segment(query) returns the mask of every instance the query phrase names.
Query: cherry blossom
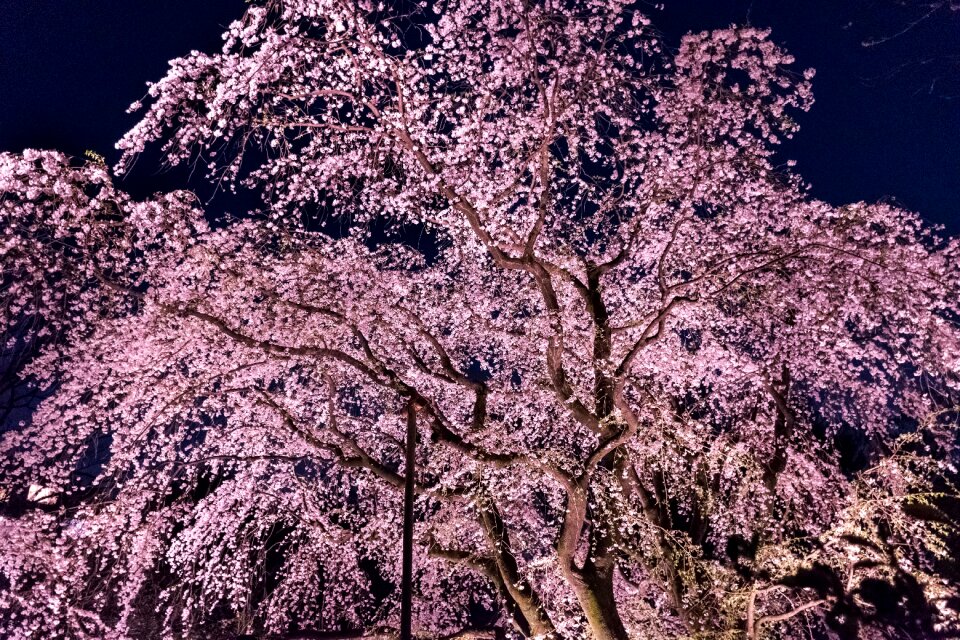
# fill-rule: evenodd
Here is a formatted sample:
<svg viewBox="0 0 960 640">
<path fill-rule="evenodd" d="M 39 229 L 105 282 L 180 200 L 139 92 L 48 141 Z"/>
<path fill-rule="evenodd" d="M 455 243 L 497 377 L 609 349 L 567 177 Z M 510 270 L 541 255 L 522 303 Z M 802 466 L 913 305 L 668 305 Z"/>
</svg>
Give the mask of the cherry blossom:
<svg viewBox="0 0 960 640">
<path fill-rule="evenodd" d="M 798 131 L 792 116 L 812 105 L 811 78 L 762 29 L 738 28 L 688 35 L 672 53 L 633 3 L 490 0 L 426 5 L 355 0 L 287 0 L 255 4 L 225 32 L 223 50 L 180 57 L 134 108 L 143 118 L 119 143 L 125 169 L 146 146 L 159 142 L 170 164 L 197 163 L 226 188 L 255 190 L 262 210 L 209 224 L 184 192 L 136 203 L 113 186 L 107 168 L 44 151 L 1 156 L 5 323 L 63 330 L 63 339 L 43 343 L 22 376 L 51 390 L 24 425 L 0 437 L 7 487 L 44 487 L 57 501 L 0 518 L 9 540 L 0 551 L 0 630 L 12 638 L 218 637 L 244 633 L 289 637 L 309 631 L 397 635 L 405 432 L 411 418 L 416 429 L 414 623 L 417 636 L 579 638 L 805 637 L 811 628 L 842 637 L 915 637 L 958 630 L 957 589 L 946 577 L 954 539 L 945 505 L 955 493 L 956 402 L 960 387 L 960 246 L 907 211 L 885 204 L 832 205 L 812 199 L 777 154 L 777 143 Z M 896 620 L 878 594 L 890 595 L 915 617 Z M 863 460 L 846 460 L 841 443 L 852 442 Z"/>
</svg>

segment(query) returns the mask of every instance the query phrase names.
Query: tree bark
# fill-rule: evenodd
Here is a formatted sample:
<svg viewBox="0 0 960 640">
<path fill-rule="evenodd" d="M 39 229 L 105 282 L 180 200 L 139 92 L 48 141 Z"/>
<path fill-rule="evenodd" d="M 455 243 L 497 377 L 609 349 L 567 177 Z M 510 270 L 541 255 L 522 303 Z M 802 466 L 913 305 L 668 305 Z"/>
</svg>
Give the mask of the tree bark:
<svg viewBox="0 0 960 640">
<path fill-rule="evenodd" d="M 581 571 L 572 585 L 591 630 L 591 637 L 597 640 L 627 640 L 628 636 L 620 617 L 613 591 L 612 573 L 595 566 L 591 566 Z"/>
</svg>

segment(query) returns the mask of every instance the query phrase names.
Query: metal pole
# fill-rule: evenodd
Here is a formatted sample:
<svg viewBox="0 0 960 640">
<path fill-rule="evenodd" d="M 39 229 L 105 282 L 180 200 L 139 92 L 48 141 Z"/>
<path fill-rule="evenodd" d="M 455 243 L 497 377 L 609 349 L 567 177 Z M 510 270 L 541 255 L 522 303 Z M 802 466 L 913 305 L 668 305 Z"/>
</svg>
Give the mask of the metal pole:
<svg viewBox="0 0 960 640">
<path fill-rule="evenodd" d="M 407 417 L 407 424 L 405 448 L 403 531 L 400 628 L 400 640 L 412 640 L 412 584 L 413 562 L 413 535 L 414 531 L 413 512 L 415 489 L 416 417 L 416 404 L 411 400 L 407 405 L 406 413 Z"/>
</svg>

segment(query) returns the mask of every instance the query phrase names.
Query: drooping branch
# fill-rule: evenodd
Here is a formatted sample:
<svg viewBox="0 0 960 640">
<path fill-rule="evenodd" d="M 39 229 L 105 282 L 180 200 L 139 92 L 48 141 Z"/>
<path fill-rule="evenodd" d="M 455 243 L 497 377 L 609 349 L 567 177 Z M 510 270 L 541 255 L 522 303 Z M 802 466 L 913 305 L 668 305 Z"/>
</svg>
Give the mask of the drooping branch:
<svg viewBox="0 0 960 640">
<path fill-rule="evenodd" d="M 535 636 L 551 636 L 556 633 L 556 628 L 550 619 L 541 599 L 531 583 L 523 576 L 518 565 L 507 527 L 493 499 L 483 493 L 477 500 L 477 512 L 492 558 L 501 577 L 503 587 L 509 595 L 510 601 L 514 602 L 525 620 L 531 634 Z"/>
</svg>

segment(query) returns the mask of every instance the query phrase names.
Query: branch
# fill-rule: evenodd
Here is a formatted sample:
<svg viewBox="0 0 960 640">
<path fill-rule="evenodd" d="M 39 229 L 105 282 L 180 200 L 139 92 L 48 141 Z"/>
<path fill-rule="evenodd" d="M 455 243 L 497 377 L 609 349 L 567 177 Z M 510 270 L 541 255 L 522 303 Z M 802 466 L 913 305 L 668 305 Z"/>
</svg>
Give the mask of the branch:
<svg viewBox="0 0 960 640">
<path fill-rule="evenodd" d="M 678 296 L 671 299 L 647 325 L 637 342 L 633 345 L 616 370 L 616 377 L 621 377 L 625 374 L 636 355 L 645 347 L 659 339 L 665 330 L 666 320 L 673 309 L 681 305 L 695 302 L 698 298 L 694 296 Z"/>
<path fill-rule="evenodd" d="M 781 614 L 764 616 L 756 620 L 756 625 L 759 626 L 765 624 L 780 622 L 790 619 L 803 612 L 827 603 L 827 599 L 819 599 L 799 606 L 792 610 Z"/>
<path fill-rule="evenodd" d="M 243 334 L 229 326 L 224 320 L 192 308 L 174 310 L 181 315 L 196 318 L 210 324 L 218 329 L 225 335 L 249 347 L 259 349 L 271 354 L 289 357 L 294 356 L 301 356 L 325 358 L 339 361 L 352 367 L 383 386 L 387 386 L 379 377 L 376 371 L 358 359 L 340 350 L 311 346 L 303 346 L 299 347 L 282 345 L 265 340 L 259 340 Z"/>
<path fill-rule="evenodd" d="M 518 610 L 529 627 L 530 634 L 538 636 L 552 636 L 556 630 L 545 609 L 540 597 L 529 582 L 521 573 L 515 556 L 512 550 L 508 531 L 506 525 L 495 504 L 490 496 L 480 496 L 478 503 L 478 515 L 502 583 L 502 592 L 508 596 L 510 601 L 515 602 Z"/>
<path fill-rule="evenodd" d="M 511 617 L 512 622 L 517 631 L 525 638 L 531 637 L 531 625 L 524 613 L 524 608 L 513 597 L 505 582 L 498 565 L 493 557 L 480 555 L 461 550 L 442 547 L 431 537 L 427 542 L 429 555 L 449 561 L 455 564 L 465 564 L 484 574 L 491 580 L 504 603 L 505 608 Z"/>
<path fill-rule="evenodd" d="M 271 636 L 272 640 L 397 640 L 400 636 L 399 632 L 391 628 L 376 628 L 368 630 L 327 631 L 301 631 L 278 636 Z M 418 640 L 466 640 L 495 639 L 503 637 L 503 630 L 495 627 L 489 628 L 476 628 L 468 627 L 458 631 L 444 635 L 430 635 L 418 634 L 414 636 Z"/>
</svg>

